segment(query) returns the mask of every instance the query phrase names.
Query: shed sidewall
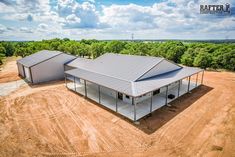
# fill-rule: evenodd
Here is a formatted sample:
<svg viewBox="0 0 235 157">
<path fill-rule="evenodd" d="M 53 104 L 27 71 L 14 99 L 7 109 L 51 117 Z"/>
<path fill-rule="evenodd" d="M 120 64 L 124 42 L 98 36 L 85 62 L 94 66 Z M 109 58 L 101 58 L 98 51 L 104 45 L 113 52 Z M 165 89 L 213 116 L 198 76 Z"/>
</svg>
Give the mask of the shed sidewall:
<svg viewBox="0 0 235 157">
<path fill-rule="evenodd" d="M 64 64 L 69 61 L 75 58 L 74 57 L 74 56 L 69 55 L 65 54 L 60 54 L 62 55 L 59 55 L 46 61 L 31 67 L 31 70 L 33 78 L 33 83 L 39 83 L 51 81 L 55 80 L 59 80 L 64 78 Z"/>
</svg>

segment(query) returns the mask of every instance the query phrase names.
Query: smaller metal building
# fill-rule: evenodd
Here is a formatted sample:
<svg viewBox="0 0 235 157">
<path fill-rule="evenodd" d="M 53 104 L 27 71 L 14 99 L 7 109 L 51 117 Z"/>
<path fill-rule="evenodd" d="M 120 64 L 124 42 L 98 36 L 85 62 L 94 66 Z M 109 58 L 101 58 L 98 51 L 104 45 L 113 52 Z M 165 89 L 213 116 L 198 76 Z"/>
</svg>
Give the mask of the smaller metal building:
<svg viewBox="0 0 235 157">
<path fill-rule="evenodd" d="M 29 82 L 34 84 L 37 83 L 47 82 L 50 81 L 62 79 L 64 78 L 64 64 L 76 58 L 75 56 L 70 55 L 57 51 L 55 51 L 43 50 L 18 60 L 17 61 L 18 72 L 20 76 L 24 78 Z"/>
</svg>

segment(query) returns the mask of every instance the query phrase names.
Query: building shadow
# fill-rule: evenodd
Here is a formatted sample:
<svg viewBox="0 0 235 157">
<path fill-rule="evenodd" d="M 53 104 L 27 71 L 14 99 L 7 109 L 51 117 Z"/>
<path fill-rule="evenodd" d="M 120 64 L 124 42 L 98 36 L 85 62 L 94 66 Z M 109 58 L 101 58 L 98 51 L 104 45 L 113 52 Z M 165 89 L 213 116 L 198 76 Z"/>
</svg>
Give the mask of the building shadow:
<svg viewBox="0 0 235 157">
<path fill-rule="evenodd" d="M 139 129 L 140 130 L 147 134 L 152 134 L 172 119 L 189 107 L 196 101 L 202 97 L 204 95 L 212 90 L 214 88 L 204 85 L 200 85 L 200 86 L 194 89 L 189 93 L 185 94 L 181 96 L 175 100 L 169 103 L 171 105 L 170 107 L 166 106 L 166 105 L 160 108 L 148 115 L 142 118 L 136 123 L 127 118 L 120 114 L 96 102 L 91 99 L 80 94 L 72 90 L 68 89 L 69 90 L 80 96 L 85 98 L 85 99 L 93 104 L 98 106 L 98 107 L 108 111 L 109 112 L 110 112 L 121 119 L 125 120 L 127 122 L 131 125 L 133 125 Z"/>
<path fill-rule="evenodd" d="M 170 107 L 166 106 L 166 105 L 158 109 L 149 115 L 146 116 L 139 120 L 139 123 L 141 124 L 135 125 L 138 129 L 139 129 L 147 134 L 151 134 L 153 133 L 163 126 L 172 119 L 189 107 L 196 101 L 204 95 L 212 90 L 214 88 L 205 85 L 201 85 L 200 87 L 194 89 L 189 93 L 183 95 L 170 103 Z"/>
<path fill-rule="evenodd" d="M 64 80 L 61 79 L 61 80 L 50 81 L 41 83 L 33 84 L 29 82 L 28 83 L 26 79 L 25 81 L 28 85 L 29 87 L 34 88 L 44 87 L 56 85 L 61 85 L 59 84 L 64 85 Z"/>
</svg>

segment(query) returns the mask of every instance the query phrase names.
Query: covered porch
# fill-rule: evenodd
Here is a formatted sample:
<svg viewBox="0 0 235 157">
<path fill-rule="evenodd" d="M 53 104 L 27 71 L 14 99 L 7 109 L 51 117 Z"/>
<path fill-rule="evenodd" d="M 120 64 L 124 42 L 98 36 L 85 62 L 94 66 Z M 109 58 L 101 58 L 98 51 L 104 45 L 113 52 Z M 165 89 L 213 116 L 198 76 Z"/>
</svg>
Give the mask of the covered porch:
<svg viewBox="0 0 235 157">
<path fill-rule="evenodd" d="M 133 121 L 136 121 L 145 116 L 167 104 L 179 97 L 189 92 L 203 83 L 203 79 L 204 71 L 202 71 L 172 83 L 150 92 L 143 95 L 137 97 L 133 97 L 106 87 L 96 84 L 87 80 L 81 79 L 71 75 L 67 74 L 65 75 L 65 79 L 66 87 L 71 90 L 80 94 L 108 108 L 124 116 Z"/>
</svg>

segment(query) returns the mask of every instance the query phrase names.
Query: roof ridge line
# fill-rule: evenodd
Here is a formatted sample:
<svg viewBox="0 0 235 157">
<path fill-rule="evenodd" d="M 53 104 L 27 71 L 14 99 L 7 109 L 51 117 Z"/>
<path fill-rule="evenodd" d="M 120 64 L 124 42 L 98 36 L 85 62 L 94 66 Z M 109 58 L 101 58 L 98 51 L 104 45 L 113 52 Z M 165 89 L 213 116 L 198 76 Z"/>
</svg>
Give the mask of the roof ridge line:
<svg viewBox="0 0 235 157">
<path fill-rule="evenodd" d="M 165 58 L 161 58 L 161 60 L 157 63 L 155 64 L 148 70 L 139 77 L 136 79 L 135 80 L 135 81 L 139 81 L 137 80 L 139 79 L 150 71 L 164 60 L 165 60 Z"/>
<path fill-rule="evenodd" d="M 132 81 L 127 80 L 123 79 L 122 79 L 108 75 L 107 75 L 97 72 L 90 70 L 85 69 L 87 68 L 77 68 L 75 69 L 80 69 L 84 70 L 98 74 L 109 77 L 113 78 L 124 81 L 132 83 L 130 82 L 134 82 Z"/>
</svg>

